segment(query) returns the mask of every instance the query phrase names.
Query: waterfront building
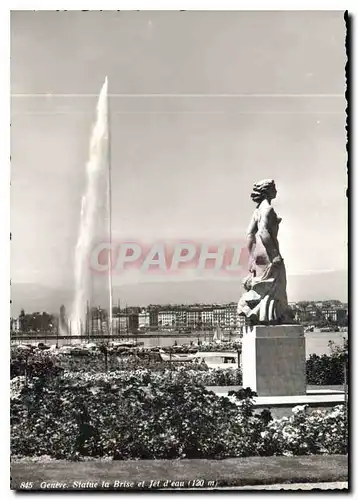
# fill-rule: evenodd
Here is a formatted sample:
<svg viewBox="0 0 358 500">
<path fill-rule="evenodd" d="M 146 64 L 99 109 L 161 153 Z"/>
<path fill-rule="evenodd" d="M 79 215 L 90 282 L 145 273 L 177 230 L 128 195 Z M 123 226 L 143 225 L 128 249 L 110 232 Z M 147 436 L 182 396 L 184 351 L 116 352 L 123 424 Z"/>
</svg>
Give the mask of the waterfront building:
<svg viewBox="0 0 358 500">
<path fill-rule="evenodd" d="M 11 318 L 10 323 L 10 327 L 11 331 L 18 333 L 20 330 L 20 319 L 18 318 Z"/>
<path fill-rule="evenodd" d="M 204 306 L 201 312 L 201 318 L 204 330 L 205 329 L 212 329 L 213 325 L 213 310 L 212 306 Z"/>
<path fill-rule="evenodd" d="M 158 314 L 159 306 L 151 305 L 147 307 L 147 309 L 149 313 L 149 322 L 150 330 L 154 330 L 154 331 L 158 329 Z"/>
<path fill-rule="evenodd" d="M 144 309 L 142 309 L 138 316 L 138 326 L 139 330 L 144 330 L 149 329 L 150 325 L 150 314 L 148 310 Z"/>
<path fill-rule="evenodd" d="M 202 318 L 201 314 L 202 312 L 200 308 L 196 306 L 197 307 L 191 307 L 187 309 L 187 313 L 186 317 L 187 323 L 187 327 L 192 329 L 196 329 L 201 326 L 202 322 Z"/>
<path fill-rule="evenodd" d="M 165 329 L 174 328 L 176 325 L 176 312 L 173 310 L 169 310 L 163 309 L 165 310 L 159 310 L 158 315 L 158 325 L 160 329 Z"/>
<path fill-rule="evenodd" d="M 223 326 L 225 325 L 226 316 L 227 314 L 226 309 L 224 305 L 214 305 L 213 312 L 213 325 L 216 326 L 218 325 Z"/>
<path fill-rule="evenodd" d="M 176 328 L 179 330 L 183 330 L 186 328 L 187 324 L 187 306 L 183 305 L 178 305 L 175 310 L 176 318 Z"/>
</svg>

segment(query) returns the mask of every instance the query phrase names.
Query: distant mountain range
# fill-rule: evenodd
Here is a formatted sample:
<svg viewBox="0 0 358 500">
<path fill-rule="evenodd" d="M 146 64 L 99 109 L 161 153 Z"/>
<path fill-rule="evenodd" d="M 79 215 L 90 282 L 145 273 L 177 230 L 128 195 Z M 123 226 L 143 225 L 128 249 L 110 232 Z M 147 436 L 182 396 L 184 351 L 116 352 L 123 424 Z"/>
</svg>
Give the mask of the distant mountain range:
<svg viewBox="0 0 358 500">
<path fill-rule="evenodd" d="M 215 280 L 205 280 L 153 282 L 115 286 L 113 290 L 113 297 L 116 304 L 119 298 L 122 305 L 141 305 L 167 303 L 190 303 L 201 302 L 208 303 L 237 301 L 242 293 L 241 280 Z M 304 300 L 329 300 L 338 299 L 345 303 L 348 299 L 348 271 L 332 271 L 312 274 L 288 276 L 288 297 L 290 302 Z M 56 288 L 34 283 L 12 283 L 11 290 L 12 307 L 11 308 L 11 316 L 17 316 L 23 307 L 27 312 L 43 311 L 58 313 L 60 307 L 63 303 L 68 311 L 71 306 L 74 292 L 68 288 Z M 102 305 L 106 303 L 106 297 L 97 297 L 95 302 Z"/>
</svg>

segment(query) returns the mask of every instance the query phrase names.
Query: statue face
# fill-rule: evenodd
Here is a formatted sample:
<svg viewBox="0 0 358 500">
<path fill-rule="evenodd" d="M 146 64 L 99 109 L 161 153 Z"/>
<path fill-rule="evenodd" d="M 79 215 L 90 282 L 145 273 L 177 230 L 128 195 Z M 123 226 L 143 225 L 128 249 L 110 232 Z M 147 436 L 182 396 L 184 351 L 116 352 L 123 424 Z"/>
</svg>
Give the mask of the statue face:
<svg viewBox="0 0 358 500">
<path fill-rule="evenodd" d="M 274 185 L 270 193 L 270 198 L 272 199 L 276 198 L 277 194 L 277 190 L 275 185 Z"/>
</svg>

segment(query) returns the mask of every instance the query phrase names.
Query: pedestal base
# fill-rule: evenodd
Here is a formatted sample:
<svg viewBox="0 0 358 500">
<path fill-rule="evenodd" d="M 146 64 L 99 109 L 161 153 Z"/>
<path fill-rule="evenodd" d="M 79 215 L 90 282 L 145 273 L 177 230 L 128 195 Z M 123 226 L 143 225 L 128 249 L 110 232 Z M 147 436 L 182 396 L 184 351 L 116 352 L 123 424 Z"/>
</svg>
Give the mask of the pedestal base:
<svg viewBox="0 0 358 500">
<path fill-rule="evenodd" d="M 305 342 L 303 327 L 299 325 L 280 325 L 278 326 L 256 326 L 250 331 L 244 335 L 242 343 L 242 356 L 243 388 L 249 387 L 260 396 L 283 396 L 306 395 L 306 375 Z"/>
</svg>

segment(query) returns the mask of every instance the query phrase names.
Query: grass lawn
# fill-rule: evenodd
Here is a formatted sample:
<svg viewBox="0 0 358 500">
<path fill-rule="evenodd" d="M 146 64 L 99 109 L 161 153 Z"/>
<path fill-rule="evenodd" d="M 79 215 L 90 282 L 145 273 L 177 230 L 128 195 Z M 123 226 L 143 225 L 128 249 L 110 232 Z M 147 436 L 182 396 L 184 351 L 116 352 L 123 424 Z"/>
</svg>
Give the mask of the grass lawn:
<svg viewBox="0 0 358 500">
<path fill-rule="evenodd" d="M 62 483 L 62 490 L 84 489 L 73 485 L 75 481 L 98 483 L 96 489 L 106 489 L 101 486 L 102 481 L 109 482 L 109 488 L 113 487 L 115 481 L 125 481 L 132 482 L 132 489 L 148 489 L 151 481 L 160 481 L 158 485 L 153 485 L 152 490 L 166 486 L 163 481 L 183 481 L 182 486 L 187 487 L 187 480 L 205 480 L 215 483 L 215 487 L 226 486 L 238 486 L 283 483 L 315 483 L 341 481 L 348 481 L 348 456 L 337 455 L 315 456 L 285 457 L 254 457 L 219 460 L 149 460 L 127 461 L 100 461 L 78 462 L 56 461 L 44 463 L 36 463 L 28 461 L 11 462 L 11 489 L 21 489 L 21 483 L 32 482 L 32 490 L 44 489 L 39 485 L 43 482 L 53 483 L 58 482 Z M 146 481 L 144 485 L 138 486 L 138 482 Z M 207 486 L 214 487 L 214 483 Z"/>
</svg>

